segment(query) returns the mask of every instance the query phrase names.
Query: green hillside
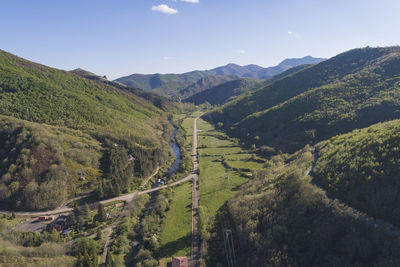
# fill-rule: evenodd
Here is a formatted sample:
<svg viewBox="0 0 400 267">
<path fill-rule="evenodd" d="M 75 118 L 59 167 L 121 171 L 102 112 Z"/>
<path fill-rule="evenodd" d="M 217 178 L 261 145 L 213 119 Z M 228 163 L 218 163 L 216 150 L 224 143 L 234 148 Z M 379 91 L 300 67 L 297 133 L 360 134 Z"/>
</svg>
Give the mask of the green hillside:
<svg viewBox="0 0 400 267">
<path fill-rule="evenodd" d="M 179 90 L 177 93 L 178 96 L 183 99 L 186 99 L 198 93 L 208 90 L 217 86 L 233 80 L 237 79 L 237 76 L 233 76 L 225 75 L 226 76 L 218 75 L 213 75 L 211 76 L 207 76 L 203 78 L 202 78 L 188 86 L 184 88 Z"/>
<path fill-rule="evenodd" d="M 260 86 L 260 80 L 250 79 L 238 79 L 221 84 L 206 90 L 202 91 L 191 96 L 185 99 L 184 98 L 184 102 L 189 102 L 198 105 L 207 102 L 213 105 L 220 105 L 224 104 L 229 101 L 234 99 L 240 95 L 248 93 L 256 89 Z"/>
<path fill-rule="evenodd" d="M 0 69 L 2 74 L 0 80 L 1 97 L 0 102 L 0 114 L 7 115 L 27 120 L 78 129 L 104 136 L 113 135 L 122 137 L 128 135 L 142 143 L 146 143 L 146 140 L 139 141 L 143 136 L 154 137 L 153 141 L 158 141 L 155 134 L 145 121 L 159 116 L 161 111 L 149 102 L 143 100 L 135 95 L 122 91 L 110 86 L 88 80 L 67 72 L 46 67 L 14 56 L 4 52 L 0 52 Z M 126 128 L 125 125 L 132 125 Z"/>
<path fill-rule="evenodd" d="M 317 145 L 318 156 L 318 160 L 314 169 L 313 176 L 316 183 L 327 191 L 329 195 L 340 199 L 361 211 L 365 212 L 374 217 L 387 220 L 399 227 L 400 211 L 399 207 L 400 199 L 399 193 L 400 185 L 399 175 L 400 171 L 400 120 L 395 120 L 390 122 L 376 124 L 368 128 L 357 130 L 347 134 L 338 136 Z"/>
<path fill-rule="evenodd" d="M 274 157 L 266 163 L 265 169 L 259 173 L 258 177 L 241 187 L 240 191 L 220 210 L 213 228 L 210 232 L 211 237 L 208 242 L 209 257 L 207 266 L 217 266 L 226 264 L 226 257 L 222 233 L 222 229 L 232 229 L 233 235 L 236 262 L 237 266 L 398 266 L 400 262 L 398 256 L 400 246 L 399 239 L 400 230 L 380 225 L 368 220 L 360 213 L 352 208 L 341 205 L 338 201 L 328 199 L 323 191 L 310 183 L 310 178 L 304 175 L 314 159 L 311 148 L 306 148 L 292 155 L 285 154 Z"/>
<path fill-rule="evenodd" d="M 34 123 L 0 115 L 0 178 L 0 199 L 2 207 L 7 207 L 32 209 L 55 208 L 69 196 L 76 192 L 88 190 L 96 183 L 100 176 L 99 161 L 103 153 L 102 144 L 90 136 L 81 132 L 61 127 L 54 127 L 42 124 Z"/>
<path fill-rule="evenodd" d="M 150 92 L 146 92 L 141 89 L 124 85 L 124 84 L 117 82 L 109 81 L 106 77 L 102 77 L 95 74 L 78 68 L 70 72 L 82 77 L 88 79 L 95 81 L 105 86 L 111 86 L 121 90 L 121 92 L 134 94 L 135 97 L 139 97 L 141 101 L 149 102 L 160 109 L 165 111 L 176 110 L 177 106 L 166 98 L 157 94 Z"/>
<path fill-rule="evenodd" d="M 38 209 L 54 207 L 67 197 L 75 193 L 96 189 L 100 181 L 102 196 L 115 195 L 132 188 L 140 177 L 147 176 L 166 159 L 170 152 L 167 142 L 171 128 L 164 113 L 170 110 L 175 110 L 177 106 L 160 97 L 132 88 L 128 88 L 104 81 L 84 78 L 77 74 L 51 68 L 19 58 L 6 52 L 0 51 L 0 113 L 4 116 L 0 130 L 4 144 L 1 152 L 3 164 L 1 181 L 3 205 L 9 203 L 18 208 L 33 208 Z M 129 154 L 134 156 L 131 170 L 118 168 L 121 173 L 115 173 L 115 164 L 122 164 Z M 74 183 L 81 172 L 88 177 L 86 186 Z M 33 125 L 9 117 L 39 123 Z M 77 130 L 70 139 L 70 129 Z M 59 128 L 51 131 L 48 124 Z M 79 159 L 86 156 L 90 159 Z M 83 149 L 90 147 L 88 151 Z"/>
<path fill-rule="evenodd" d="M 257 91 L 251 95 L 229 103 L 220 109 L 208 115 L 208 119 L 226 129 L 229 133 L 242 139 L 248 144 L 265 145 L 294 152 L 308 143 L 315 143 L 341 133 L 347 132 L 353 129 L 365 127 L 381 121 L 390 120 L 398 117 L 400 109 L 400 47 L 390 47 L 388 48 L 375 48 L 355 49 L 281 79 Z"/>
<path fill-rule="evenodd" d="M 142 89 L 148 91 L 154 90 L 159 93 L 163 95 L 173 95 L 180 89 L 184 89 L 184 88 L 209 75 L 207 72 L 195 71 L 190 73 L 180 74 L 148 74 L 150 75 L 135 74 L 117 79 L 116 81 L 125 85 Z"/>
<path fill-rule="evenodd" d="M 214 105 L 222 105 L 239 97 L 245 97 L 245 95 L 260 88 L 264 87 L 275 82 L 275 81 L 299 71 L 306 68 L 311 65 L 301 65 L 289 69 L 266 80 L 251 79 L 245 78 L 237 79 L 223 83 L 217 85 L 207 89 L 198 90 L 194 91 L 192 95 L 183 100 L 183 102 L 188 102 L 193 103 L 197 105 L 207 102 Z M 223 77 L 228 77 L 226 76 L 220 76 Z"/>
</svg>

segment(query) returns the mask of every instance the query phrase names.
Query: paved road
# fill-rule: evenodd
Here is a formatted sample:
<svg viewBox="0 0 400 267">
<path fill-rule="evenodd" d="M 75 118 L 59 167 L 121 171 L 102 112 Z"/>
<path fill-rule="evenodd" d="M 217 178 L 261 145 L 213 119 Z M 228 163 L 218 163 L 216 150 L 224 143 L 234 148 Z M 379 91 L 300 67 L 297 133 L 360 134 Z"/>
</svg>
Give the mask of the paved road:
<svg viewBox="0 0 400 267">
<path fill-rule="evenodd" d="M 198 213 L 199 191 L 199 182 L 198 171 L 199 167 L 198 165 L 197 142 L 197 121 L 199 117 L 194 120 L 193 130 L 194 128 L 193 137 L 193 149 L 192 153 L 193 159 L 193 170 L 192 174 L 193 176 L 192 201 L 192 233 L 191 256 L 191 260 L 192 266 L 196 266 L 199 258 L 199 249 L 198 224 Z"/>
<path fill-rule="evenodd" d="M 190 174 L 190 175 L 178 181 L 162 186 L 142 191 L 136 191 L 132 193 L 121 196 L 116 197 L 91 203 L 95 205 L 101 203 L 103 204 L 116 201 L 126 201 L 130 202 L 137 195 L 145 194 L 171 187 L 175 186 L 190 180 L 193 179 L 194 174 Z M 0 210 L 0 213 L 14 213 L 21 216 L 28 216 L 35 217 L 49 215 L 55 215 L 59 214 L 68 213 L 74 209 L 67 207 L 59 208 L 54 210 L 46 211 L 18 211 Z"/>
</svg>

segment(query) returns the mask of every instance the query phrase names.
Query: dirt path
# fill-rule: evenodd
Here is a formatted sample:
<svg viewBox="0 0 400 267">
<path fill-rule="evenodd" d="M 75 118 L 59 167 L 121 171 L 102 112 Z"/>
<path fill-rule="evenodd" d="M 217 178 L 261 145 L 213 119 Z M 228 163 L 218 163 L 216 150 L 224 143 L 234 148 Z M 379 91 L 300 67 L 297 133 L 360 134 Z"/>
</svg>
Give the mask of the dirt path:
<svg viewBox="0 0 400 267">
<path fill-rule="evenodd" d="M 105 244 L 104 244 L 102 256 L 100 265 L 103 266 L 105 266 L 106 259 L 108 252 L 110 248 L 111 243 L 111 237 L 113 233 L 113 232 L 122 219 L 126 214 L 129 203 L 126 203 L 124 208 L 114 223 L 108 227 L 102 230 L 104 231 L 104 230 L 108 231 Z M 133 196 L 132 200 L 139 194 L 137 192 L 137 194 Z"/>
<path fill-rule="evenodd" d="M 141 186 L 145 186 L 150 180 L 151 179 L 158 173 L 159 169 L 159 168 L 158 166 L 153 174 L 152 174 L 144 180 L 143 181 L 141 184 Z"/>
<path fill-rule="evenodd" d="M 198 213 L 199 191 L 199 179 L 198 172 L 199 168 L 198 164 L 197 145 L 197 121 L 199 118 L 198 116 L 194 121 L 193 130 L 194 128 L 193 137 L 193 149 L 192 153 L 193 159 L 193 171 L 192 173 L 193 177 L 192 200 L 192 231 L 191 254 L 191 258 L 192 266 L 196 266 L 199 258 L 199 249 L 198 224 Z"/>
</svg>

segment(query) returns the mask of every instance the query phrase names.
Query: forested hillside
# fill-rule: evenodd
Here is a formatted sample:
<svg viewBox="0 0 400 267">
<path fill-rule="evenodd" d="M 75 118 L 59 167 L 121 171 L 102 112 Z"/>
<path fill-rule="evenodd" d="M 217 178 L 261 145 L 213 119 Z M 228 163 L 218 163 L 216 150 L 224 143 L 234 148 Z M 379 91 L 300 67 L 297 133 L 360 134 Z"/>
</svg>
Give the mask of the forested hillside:
<svg viewBox="0 0 400 267">
<path fill-rule="evenodd" d="M 344 133 L 356 128 L 362 128 L 381 121 L 390 120 L 398 117 L 400 109 L 400 47 L 391 47 L 389 48 L 369 48 L 352 50 L 283 78 L 247 97 L 229 103 L 220 109 L 206 116 L 212 122 L 225 129 L 231 134 L 242 139 L 246 144 L 266 145 L 293 152 L 309 143 L 315 143 L 340 133 Z"/>
<path fill-rule="evenodd" d="M 243 94 L 245 94 L 257 89 L 261 84 L 261 80 L 247 79 L 242 78 L 237 80 L 227 82 L 216 86 L 201 92 L 195 94 L 183 100 L 183 102 L 189 102 L 198 105 L 207 102 L 213 105 L 221 105 Z"/>
<path fill-rule="evenodd" d="M 180 97 L 182 99 L 186 99 L 198 93 L 208 90 L 217 86 L 233 80 L 235 80 L 239 77 L 236 76 L 226 75 L 225 76 L 221 75 L 214 75 L 210 76 L 207 76 L 198 80 L 195 82 L 184 88 L 179 90 L 176 95 Z"/>
<path fill-rule="evenodd" d="M 139 97 L 143 100 L 148 101 L 157 107 L 165 111 L 169 111 L 172 110 L 177 109 L 177 105 L 170 101 L 166 98 L 157 94 L 150 92 L 146 92 L 141 89 L 124 85 L 124 84 L 117 82 L 110 81 L 105 77 L 99 76 L 95 74 L 78 68 L 79 69 L 72 70 L 71 73 L 78 75 L 84 78 L 92 80 L 104 85 L 108 85 L 119 89 L 123 92 L 128 92 L 133 94 L 137 97 Z"/>
<path fill-rule="evenodd" d="M 226 207 L 220 210 L 209 240 L 209 266 L 225 265 L 226 261 L 222 232 L 223 228 L 232 228 L 235 252 L 237 266 L 398 266 L 400 262 L 398 257 L 400 250 L 399 233 L 398 229 L 390 229 L 367 222 L 359 212 L 348 207 L 343 207 L 339 202 L 328 199 L 323 191 L 310 183 L 310 177 L 305 176 L 314 159 L 311 147 L 306 148 L 292 155 L 283 154 L 272 158 L 255 179 L 242 187 L 237 195 L 228 201 Z"/>
<path fill-rule="evenodd" d="M 5 123 L 0 126 L 4 138 L 2 174 L 3 204 L 7 203 L 7 199 L 19 200 L 12 202 L 14 207 L 39 209 L 54 207 L 70 194 L 92 189 L 101 181 L 100 195 L 114 195 L 130 189 L 136 178 L 145 176 L 153 172 L 156 166 L 164 162 L 170 152 L 167 142 L 171 128 L 163 113 L 177 109 L 176 105 L 157 95 L 146 93 L 138 89 L 130 88 L 100 79 L 85 77 L 88 73 L 72 73 L 51 68 L 19 58 L 6 52 L 0 51 L 0 114 L 38 123 L 33 127 L 17 120 Z M 117 169 L 122 173 L 113 172 L 118 164 L 116 157 L 127 157 L 133 155 L 132 172 L 125 167 Z M 79 175 L 91 177 L 90 188 L 75 190 L 73 183 Z M 77 146 L 64 144 L 69 138 L 66 133 L 68 129 L 79 130 L 74 135 L 86 137 L 81 140 L 70 141 L 70 143 L 81 143 Z M 86 157 L 89 152 L 81 151 L 84 147 L 91 147 L 92 142 L 96 142 L 95 154 L 81 161 L 73 157 Z M 41 128 L 47 129 L 48 125 L 63 127 L 49 133 Z M 39 157 L 44 157 L 45 163 L 35 163 Z M 90 167 L 95 174 L 89 174 L 84 170 Z M 69 160 L 80 162 L 81 166 L 75 164 Z M 49 193 L 51 197 L 43 197 Z"/>
<path fill-rule="evenodd" d="M 101 144 L 92 137 L 81 132 L 60 127 L 54 127 L 43 124 L 33 123 L 5 116 L 0 116 L 0 192 L 1 207 L 7 207 L 33 209 L 54 208 L 74 192 L 90 189 L 100 176 L 99 159 L 103 153 Z"/>
<path fill-rule="evenodd" d="M 400 212 L 399 204 L 400 202 L 400 197 L 398 193 L 400 189 L 400 182 L 399 178 L 400 168 L 400 121 L 396 120 L 389 122 L 376 124 L 368 128 L 357 130 L 347 134 L 338 136 L 316 145 L 318 158 L 313 174 L 314 182 L 327 191 L 328 195 L 338 198 L 361 211 L 365 212 L 373 217 L 383 219 L 388 221 L 395 225 L 399 226 Z"/>
<path fill-rule="evenodd" d="M 213 105 L 222 105 L 239 97 L 245 97 L 249 93 L 273 83 L 277 80 L 290 75 L 301 70 L 306 68 L 311 65 L 301 65 L 289 69 L 266 80 L 253 79 L 243 78 L 232 80 L 207 89 L 200 90 L 189 97 L 188 97 L 182 101 L 192 103 L 199 105 L 207 102 Z"/>
</svg>

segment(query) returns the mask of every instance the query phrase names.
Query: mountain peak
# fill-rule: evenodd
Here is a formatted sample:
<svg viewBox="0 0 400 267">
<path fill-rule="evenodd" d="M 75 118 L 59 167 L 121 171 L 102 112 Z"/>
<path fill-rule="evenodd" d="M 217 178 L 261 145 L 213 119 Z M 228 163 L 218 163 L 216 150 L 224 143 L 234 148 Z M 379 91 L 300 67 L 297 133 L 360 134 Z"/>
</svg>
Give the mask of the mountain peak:
<svg viewBox="0 0 400 267">
<path fill-rule="evenodd" d="M 316 64 L 321 62 L 325 60 L 324 58 L 315 58 L 311 56 L 304 56 L 306 57 L 298 58 L 289 58 L 282 61 L 278 66 L 286 66 L 293 67 L 306 64 Z"/>
</svg>

